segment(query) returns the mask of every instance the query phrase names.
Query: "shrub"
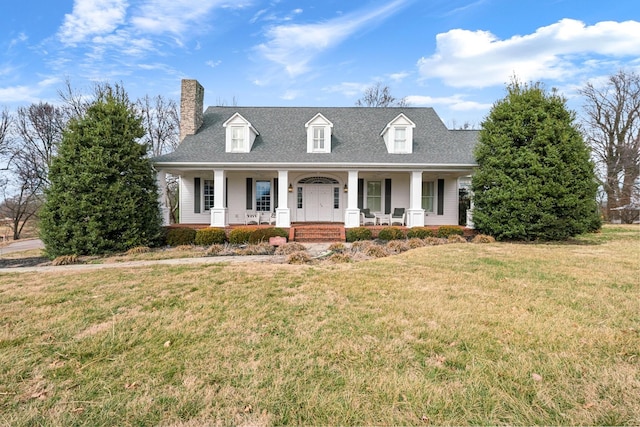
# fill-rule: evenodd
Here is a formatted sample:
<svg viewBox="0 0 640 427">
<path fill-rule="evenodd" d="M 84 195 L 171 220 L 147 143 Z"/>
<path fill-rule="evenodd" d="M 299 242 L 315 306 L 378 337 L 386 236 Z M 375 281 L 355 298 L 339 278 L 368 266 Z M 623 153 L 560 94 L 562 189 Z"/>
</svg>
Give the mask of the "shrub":
<svg viewBox="0 0 640 427">
<path fill-rule="evenodd" d="M 385 247 L 379 245 L 373 244 L 367 248 L 364 252 L 366 255 L 371 257 L 378 258 L 386 257 L 390 255 L 390 254 Z"/>
<path fill-rule="evenodd" d="M 206 255 L 210 256 L 214 256 L 221 255 L 221 254 L 225 249 L 225 245 L 221 244 L 213 244 L 205 251 Z"/>
<path fill-rule="evenodd" d="M 226 231 L 222 228 L 208 227 L 210 228 L 206 228 L 197 230 L 195 238 L 195 244 L 201 246 L 209 246 L 215 244 L 223 244 L 226 240 Z"/>
<path fill-rule="evenodd" d="M 358 252 L 363 252 L 375 243 L 369 240 L 365 240 L 363 241 L 357 241 L 352 244 L 351 248 L 351 252 L 355 253 Z"/>
<path fill-rule="evenodd" d="M 472 239 L 472 243 L 494 243 L 496 239 L 491 236 L 483 234 L 478 234 Z"/>
<path fill-rule="evenodd" d="M 421 247 L 424 247 L 426 244 L 424 240 L 420 238 L 410 238 L 407 243 L 411 249 L 413 249 Z"/>
<path fill-rule="evenodd" d="M 401 253 L 407 251 L 411 249 L 407 241 L 405 240 L 390 240 L 386 245 L 386 247 L 389 251 L 397 253 Z"/>
<path fill-rule="evenodd" d="M 310 255 L 305 251 L 306 252 L 300 251 L 296 252 L 294 252 L 288 255 L 286 262 L 290 264 L 305 264 L 311 261 L 312 260 Z"/>
<path fill-rule="evenodd" d="M 150 252 L 150 248 L 146 246 L 137 246 L 126 251 L 125 255 L 132 255 L 146 253 Z"/>
<path fill-rule="evenodd" d="M 275 248 L 266 242 L 262 242 L 250 245 L 238 251 L 238 255 L 271 255 L 275 253 Z"/>
<path fill-rule="evenodd" d="M 454 234 L 448 236 L 447 241 L 449 243 L 467 243 L 467 240 L 462 236 Z"/>
<path fill-rule="evenodd" d="M 407 233 L 407 238 L 411 239 L 414 238 L 423 239 L 429 237 L 433 237 L 434 235 L 433 230 L 430 229 L 426 227 L 415 227 L 410 229 L 409 229 Z"/>
<path fill-rule="evenodd" d="M 339 242 L 334 242 L 336 243 L 332 243 L 328 248 L 328 250 L 329 250 L 336 253 L 343 253 L 346 249 L 345 245 L 343 243 Z"/>
<path fill-rule="evenodd" d="M 184 245 L 190 245 L 195 244 L 196 230 L 190 228 L 182 227 L 176 227 L 174 228 L 170 228 L 167 232 L 167 244 L 172 247 Z"/>
<path fill-rule="evenodd" d="M 306 247 L 300 243 L 296 242 L 290 242 L 278 247 L 275 252 L 276 255 L 288 255 L 297 252 L 302 252 L 307 251 Z"/>
<path fill-rule="evenodd" d="M 78 256 L 76 255 L 62 255 L 64 256 L 59 256 L 54 259 L 51 264 L 54 266 L 58 266 L 69 265 L 78 263 Z"/>
<path fill-rule="evenodd" d="M 229 243 L 236 244 L 243 244 L 248 243 L 251 235 L 257 228 L 255 227 L 238 227 L 231 230 L 228 237 Z"/>
<path fill-rule="evenodd" d="M 457 235 L 462 236 L 464 233 L 462 228 L 458 226 L 442 226 L 438 228 L 436 235 L 437 237 L 446 238 L 447 238 L 452 235 Z"/>
<path fill-rule="evenodd" d="M 428 237 L 424 239 L 423 240 L 426 246 L 427 245 L 441 245 L 446 243 L 447 242 L 446 240 L 442 238 L 432 237 Z"/>
<path fill-rule="evenodd" d="M 378 238 L 381 240 L 387 241 L 405 239 L 405 235 L 403 230 L 397 227 L 386 227 L 379 231 Z"/>
<path fill-rule="evenodd" d="M 367 240 L 372 240 L 372 234 L 371 230 L 365 227 L 357 227 L 351 228 L 346 230 L 346 238 L 347 242 L 353 242 Z"/>
<path fill-rule="evenodd" d="M 248 242 L 253 244 L 263 242 L 268 242 L 269 238 L 274 237 L 288 237 L 288 232 L 281 228 L 258 228 L 253 231 L 249 237 Z"/>
<path fill-rule="evenodd" d="M 329 262 L 336 263 L 349 263 L 353 261 L 352 257 L 350 254 L 342 253 L 333 253 L 328 259 Z"/>
</svg>

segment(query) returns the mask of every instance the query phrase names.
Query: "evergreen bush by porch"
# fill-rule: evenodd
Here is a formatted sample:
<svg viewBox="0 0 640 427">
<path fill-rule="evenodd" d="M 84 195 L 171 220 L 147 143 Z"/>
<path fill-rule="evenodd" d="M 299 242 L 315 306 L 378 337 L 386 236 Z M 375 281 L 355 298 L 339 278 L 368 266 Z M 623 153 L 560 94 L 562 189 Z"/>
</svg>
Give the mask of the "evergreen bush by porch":
<svg viewBox="0 0 640 427">
<path fill-rule="evenodd" d="M 222 228 L 210 227 L 205 228 L 197 230 L 195 236 L 195 244 L 201 246 L 207 246 L 215 244 L 221 244 L 225 243 L 227 239 L 225 230 Z"/>
<path fill-rule="evenodd" d="M 401 228 L 395 227 L 385 227 L 379 231 L 378 235 L 378 239 L 386 241 L 405 239 L 405 234 Z"/>
<path fill-rule="evenodd" d="M 147 154 L 147 147 L 137 141 L 145 134 L 140 120 L 122 86 L 108 86 L 98 97 L 82 117 L 71 119 L 60 144 L 57 156 L 53 158 L 49 174 L 50 186 L 45 192 L 46 200 L 41 213 L 40 230 L 46 253 L 51 259 L 64 255 L 95 255 L 116 252 L 123 252 L 133 247 L 151 245 L 157 242 L 161 232 L 161 221 L 157 200 L 158 196 L 155 175 Z"/>
<path fill-rule="evenodd" d="M 276 228 L 259 228 L 255 230 L 250 234 L 249 239 L 249 243 L 253 244 L 267 241 L 272 237 L 288 237 L 288 233 L 285 229 L 274 227 Z"/>
<path fill-rule="evenodd" d="M 357 227 L 351 228 L 346 230 L 346 238 L 347 242 L 352 242 L 366 240 L 372 240 L 372 234 L 371 230 L 365 227 Z"/>
<path fill-rule="evenodd" d="M 185 245 L 192 245 L 195 243 L 196 235 L 196 230 L 191 228 L 183 227 L 176 227 L 174 228 L 170 228 L 167 232 L 166 239 L 167 245 L 174 247 Z"/>
<path fill-rule="evenodd" d="M 230 231 L 228 237 L 229 243 L 234 244 L 243 244 L 248 243 L 251 235 L 258 227 L 238 227 Z"/>
<path fill-rule="evenodd" d="M 410 239 L 414 238 L 423 239 L 429 237 L 433 237 L 434 235 L 434 231 L 426 227 L 413 227 L 407 231 L 407 238 Z"/>
<path fill-rule="evenodd" d="M 458 226 L 448 226 L 444 225 L 446 226 L 441 226 L 437 229 L 436 233 L 436 237 L 444 238 L 448 238 L 450 236 L 454 235 L 463 236 L 464 232 L 462 228 Z"/>
</svg>

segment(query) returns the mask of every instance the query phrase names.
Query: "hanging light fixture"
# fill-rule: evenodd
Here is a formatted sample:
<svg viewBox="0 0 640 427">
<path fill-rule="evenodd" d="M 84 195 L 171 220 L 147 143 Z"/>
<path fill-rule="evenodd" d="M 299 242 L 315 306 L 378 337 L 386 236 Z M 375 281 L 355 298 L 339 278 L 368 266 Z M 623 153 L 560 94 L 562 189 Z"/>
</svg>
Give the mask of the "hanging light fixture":
<svg viewBox="0 0 640 427">
<path fill-rule="evenodd" d="M 293 188 L 291 182 L 288 187 L 288 192 L 292 193 L 293 192 Z"/>
</svg>

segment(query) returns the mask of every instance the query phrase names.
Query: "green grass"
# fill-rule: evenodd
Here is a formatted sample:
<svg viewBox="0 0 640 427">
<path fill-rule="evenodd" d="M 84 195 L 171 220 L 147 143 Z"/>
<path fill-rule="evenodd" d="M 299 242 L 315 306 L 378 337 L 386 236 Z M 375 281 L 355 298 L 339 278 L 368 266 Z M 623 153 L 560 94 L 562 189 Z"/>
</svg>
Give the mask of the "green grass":
<svg viewBox="0 0 640 427">
<path fill-rule="evenodd" d="M 566 244 L 456 244 L 418 248 L 393 257 L 349 264 L 321 265 L 248 264 L 122 268 L 85 272 L 0 274 L 0 424 L 16 426 L 39 425 L 424 425 L 499 424 L 522 425 L 640 425 L 640 229 L 636 227 L 606 227 L 602 233 L 582 237 Z"/>
</svg>

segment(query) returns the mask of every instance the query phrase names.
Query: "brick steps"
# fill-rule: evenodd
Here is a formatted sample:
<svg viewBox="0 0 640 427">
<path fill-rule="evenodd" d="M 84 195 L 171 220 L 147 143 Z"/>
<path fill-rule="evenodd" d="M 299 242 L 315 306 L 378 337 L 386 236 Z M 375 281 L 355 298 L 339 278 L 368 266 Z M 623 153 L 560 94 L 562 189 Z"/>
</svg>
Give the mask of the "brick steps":
<svg viewBox="0 0 640 427">
<path fill-rule="evenodd" d="M 344 226 L 326 225 L 318 225 L 316 226 L 296 226 L 292 227 L 293 241 L 304 243 L 333 242 L 345 242 L 344 230 Z"/>
</svg>

